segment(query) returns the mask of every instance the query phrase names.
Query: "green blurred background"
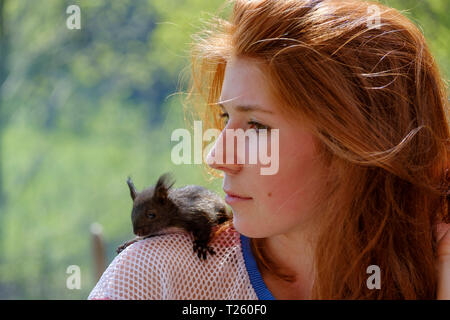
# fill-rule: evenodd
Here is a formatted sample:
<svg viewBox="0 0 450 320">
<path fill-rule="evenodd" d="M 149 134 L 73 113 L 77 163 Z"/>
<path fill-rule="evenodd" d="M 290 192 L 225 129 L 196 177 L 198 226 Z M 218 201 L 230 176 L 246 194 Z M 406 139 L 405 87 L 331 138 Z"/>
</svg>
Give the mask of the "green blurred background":
<svg viewBox="0 0 450 320">
<path fill-rule="evenodd" d="M 222 194 L 220 180 L 207 181 L 201 165 L 177 166 L 170 161 L 170 152 L 175 143 L 170 140 L 172 130 L 185 127 L 181 102 L 185 95 L 176 92 L 188 89 L 182 75 L 189 75 L 188 46 L 191 34 L 199 30 L 201 22 L 208 19 L 222 4 L 222 0 L 100 0 L 68 1 L 0 0 L 0 286 L 0 299 L 86 299 L 97 280 L 94 261 L 91 225 L 95 222 L 101 224 L 106 266 L 115 258 L 115 247 L 133 237 L 130 216 L 132 201 L 125 181 L 130 174 L 139 190 L 154 184 L 161 173 L 171 170 L 177 179 L 175 187 L 191 184 L 203 185 Z M 382 2 L 399 9 L 419 26 L 425 35 L 446 80 L 450 73 L 450 25 L 448 0 L 387 0 Z M 66 27 L 67 7 L 74 4 L 81 8 L 81 30 L 70 30 Z M 78 265 L 81 272 L 81 289 L 68 289 L 66 285 L 69 265 Z"/>
</svg>

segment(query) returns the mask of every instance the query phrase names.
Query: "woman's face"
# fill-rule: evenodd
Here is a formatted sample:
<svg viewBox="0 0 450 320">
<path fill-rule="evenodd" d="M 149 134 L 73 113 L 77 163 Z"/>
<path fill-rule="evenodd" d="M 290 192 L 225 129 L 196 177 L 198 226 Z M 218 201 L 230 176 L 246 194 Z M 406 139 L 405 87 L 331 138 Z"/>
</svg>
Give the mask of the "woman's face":
<svg viewBox="0 0 450 320">
<path fill-rule="evenodd" d="M 256 238 L 266 237 L 291 232 L 308 226 L 315 214 L 313 210 L 314 196 L 321 187 L 321 176 L 325 172 L 316 157 L 313 135 L 299 123 L 282 117 L 267 89 L 260 70 L 251 60 L 235 58 L 227 63 L 222 91 L 219 103 L 223 105 L 222 113 L 228 119 L 227 123 L 210 152 L 207 160 L 211 167 L 223 171 L 224 175 L 223 184 L 224 191 L 252 199 L 229 202 L 234 214 L 233 222 L 237 231 L 249 237 Z M 261 174 L 261 169 L 270 166 L 261 164 L 259 158 L 257 164 L 248 164 L 249 155 L 238 155 L 236 146 L 234 150 L 234 161 L 227 161 L 226 155 L 233 150 L 226 148 L 226 139 L 230 136 L 225 129 L 261 129 L 269 127 L 267 139 L 268 150 L 276 150 L 272 144 L 278 143 L 278 170 L 275 174 L 267 175 Z M 250 110 L 243 112 L 234 107 L 244 105 L 258 105 L 262 110 Z M 278 129 L 278 141 L 271 141 L 270 129 Z M 244 152 L 255 152 L 255 147 L 246 142 Z M 210 163 L 212 158 L 221 159 L 223 164 Z M 236 157 L 247 159 L 247 163 L 239 164 Z M 272 161 L 275 155 L 271 153 Z M 217 147 L 222 144 L 222 148 Z"/>
</svg>

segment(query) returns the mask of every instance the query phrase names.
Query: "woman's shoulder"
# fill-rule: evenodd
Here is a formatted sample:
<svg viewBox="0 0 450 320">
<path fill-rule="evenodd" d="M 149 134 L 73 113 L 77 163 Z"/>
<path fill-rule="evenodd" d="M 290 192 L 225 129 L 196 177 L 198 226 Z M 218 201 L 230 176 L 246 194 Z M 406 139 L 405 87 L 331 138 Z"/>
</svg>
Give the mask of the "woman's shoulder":
<svg viewBox="0 0 450 320">
<path fill-rule="evenodd" d="M 202 298 L 198 295 L 206 290 L 216 290 L 209 288 L 212 281 L 220 280 L 224 283 L 232 281 L 235 273 L 226 274 L 224 270 L 240 269 L 245 268 L 241 250 L 240 234 L 231 225 L 218 228 L 209 244 L 215 251 L 215 255 L 208 255 L 206 260 L 199 259 L 197 255 L 193 250 L 193 236 L 189 233 L 181 231 L 154 236 L 134 243 L 121 252 L 112 262 L 88 298 L 104 298 L 106 294 L 109 298 L 127 299 L 173 299 L 189 297 L 193 299 Z M 195 291 L 186 289 L 195 287 Z M 208 298 L 213 293 L 209 291 Z M 202 287 L 205 290 L 199 291 Z"/>
</svg>

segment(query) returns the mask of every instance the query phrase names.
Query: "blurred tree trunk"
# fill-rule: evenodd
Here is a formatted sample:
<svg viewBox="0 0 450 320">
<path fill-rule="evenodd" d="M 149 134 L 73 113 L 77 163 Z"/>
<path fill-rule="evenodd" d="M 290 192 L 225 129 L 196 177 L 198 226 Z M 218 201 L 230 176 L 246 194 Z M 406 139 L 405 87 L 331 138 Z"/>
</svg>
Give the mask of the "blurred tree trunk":
<svg viewBox="0 0 450 320">
<path fill-rule="evenodd" d="M 4 160 L 2 140 L 2 135 L 5 125 L 5 121 L 2 94 L 3 90 L 3 86 L 7 76 L 7 46 L 7 35 L 5 31 L 5 16 L 4 9 L 6 0 L 0 0 L 0 208 L 4 207 L 6 198 L 4 193 L 3 174 L 3 168 Z"/>
</svg>

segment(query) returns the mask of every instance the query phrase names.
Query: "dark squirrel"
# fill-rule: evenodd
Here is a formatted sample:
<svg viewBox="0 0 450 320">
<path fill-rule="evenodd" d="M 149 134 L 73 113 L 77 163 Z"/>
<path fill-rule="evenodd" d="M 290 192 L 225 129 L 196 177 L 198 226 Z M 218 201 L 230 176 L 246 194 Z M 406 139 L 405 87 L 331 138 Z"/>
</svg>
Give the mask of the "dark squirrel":
<svg viewBox="0 0 450 320">
<path fill-rule="evenodd" d="M 174 183 L 168 173 L 166 173 L 160 176 L 155 186 L 150 187 L 138 193 L 130 177 L 128 177 L 127 183 L 129 187 L 131 197 L 133 201 L 133 207 L 131 216 L 133 228 L 133 232 L 138 236 L 134 239 L 126 242 L 117 248 L 117 253 L 119 253 L 132 243 L 149 237 L 154 235 L 163 234 L 174 229 L 180 229 L 191 233 L 194 238 L 194 242 L 193 249 L 197 254 L 200 260 L 205 260 L 208 252 L 212 255 L 216 252 L 208 245 L 212 237 L 212 231 L 213 227 L 221 224 L 231 219 L 232 215 L 231 211 L 227 207 L 223 199 L 215 193 L 203 187 L 195 185 L 190 185 L 179 188 L 172 188 Z"/>
</svg>

